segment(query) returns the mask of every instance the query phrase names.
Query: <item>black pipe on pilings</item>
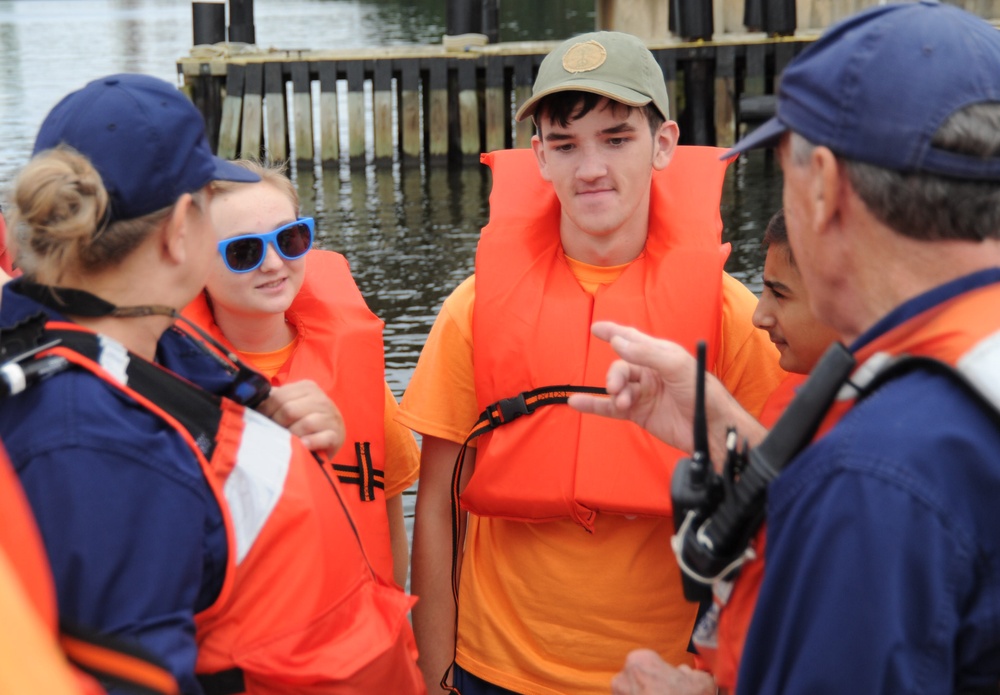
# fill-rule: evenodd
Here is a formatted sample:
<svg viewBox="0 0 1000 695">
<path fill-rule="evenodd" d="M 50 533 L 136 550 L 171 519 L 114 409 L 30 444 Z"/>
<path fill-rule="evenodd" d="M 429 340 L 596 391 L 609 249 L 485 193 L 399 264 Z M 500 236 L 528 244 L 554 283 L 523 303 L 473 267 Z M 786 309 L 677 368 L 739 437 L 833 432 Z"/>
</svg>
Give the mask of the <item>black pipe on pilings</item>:
<svg viewBox="0 0 1000 695">
<path fill-rule="evenodd" d="M 671 0 L 669 8 L 668 25 L 669 30 L 679 37 L 686 41 L 705 40 L 711 40 L 714 30 L 713 3 L 706 0 Z"/>
<path fill-rule="evenodd" d="M 192 2 L 192 9 L 193 45 L 214 44 L 226 41 L 225 2 Z"/>
<path fill-rule="evenodd" d="M 499 42 L 499 8 L 500 0 L 482 0 L 481 18 L 481 32 L 488 37 L 488 40 L 491 44 Z"/>
<path fill-rule="evenodd" d="M 472 0 L 448 0 L 446 7 L 446 33 L 451 36 L 472 33 L 481 33 L 483 21 L 483 3 Z"/>
<path fill-rule="evenodd" d="M 253 0 L 229 0 L 229 17 L 228 38 L 229 42 L 238 42 L 252 44 L 256 43 L 255 34 Z"/>
<path fill-rule="evenodd" d="M 796 0 L 765 0 L 764 29 L 770 36 L 789 36 L 794 35 L 797 23 Z"/>
<path fill-rule="evenodd" d="M 745 0 L 744 11 L 744 24 L 749 31 L 764 31 L 770 36 L 789 36 L 794 35 L 797 21 L 795 0 Z"/>
</svg>

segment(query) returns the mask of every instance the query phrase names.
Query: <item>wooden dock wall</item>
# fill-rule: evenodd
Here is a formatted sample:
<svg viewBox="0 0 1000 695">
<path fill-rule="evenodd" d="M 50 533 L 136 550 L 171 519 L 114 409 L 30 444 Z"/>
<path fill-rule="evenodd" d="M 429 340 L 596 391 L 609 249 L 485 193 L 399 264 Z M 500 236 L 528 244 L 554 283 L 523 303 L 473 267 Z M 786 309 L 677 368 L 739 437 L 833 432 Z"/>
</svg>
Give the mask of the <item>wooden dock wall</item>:
<svg viewBox="0 0 1000 695">
<path fill-rule="evenodd" d="M 301 51 L 233 52 L 230 46 L 195 47 L 191 56 L 177 61 L 187 92 L 205 116 L 214 146 L 222 157 L 248 156 L 332 165 L 346 158 L 352 165 L 433 162 L 477 161 L 481 152 L 501 148 L 530 146 L 532 123 L 514 123 L 512 115 L 529 94 L 539 62 L 559 42 L 529 42 L 446 50 L 443 46 L 407 47 L 338 53 Z M 728 145 L 734 143 L 742 125 L 757 120 L 768 108 L 767 100 L 784 65 L 815 37 L 765 38 L 691 43 L 649 44 L 662 68 L 670 93 L 672 117 L 681 124 L 682 143 Z"/>
</svg>

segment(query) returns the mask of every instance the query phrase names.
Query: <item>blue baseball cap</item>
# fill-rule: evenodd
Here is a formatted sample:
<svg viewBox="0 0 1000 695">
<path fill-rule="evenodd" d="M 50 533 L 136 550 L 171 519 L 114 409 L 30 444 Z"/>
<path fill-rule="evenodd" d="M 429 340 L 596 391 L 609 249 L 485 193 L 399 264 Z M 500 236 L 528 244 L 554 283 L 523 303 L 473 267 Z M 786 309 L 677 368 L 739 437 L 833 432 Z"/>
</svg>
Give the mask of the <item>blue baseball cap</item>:
<svg viewBox="0 0 1000 695">
<path fill-rule="evenodd" d="M 172 205 L 181 195 L 199 190 L 212 181 L 258 182 L 258 176 L 213 154 L 206 137 L 204 121 L 199 111 L 176 87 L 161 79 L 139 74 L 117 74 L 95 80 L 63 98 L 47 115 L 36 138 L 32 155 L 62 145 L 68 145 L 88 158 L 97 170 L 110 196 L 110 222 L 134 219 Z"/>
<path fill-rule="evenodd" d="M 962 179 L 1000 180 L 1000 158 L 955 153 L 937 149 L 931 144 L 935 133 L 950 116 L 969 105 L 1000 101 L 1000 31 L 981 19 L 956 7 L 929 0 L 918 2 L 876 6 L 835 24 L 788 65 L 781 78 L 775 116 L 737 143 L 723 158 L 759 147 L 775 146 L 786 131 L 796 132 L 814 144 L 826 146 L 838 156 L 905 173 L 923 172 Z"/>
</svg>

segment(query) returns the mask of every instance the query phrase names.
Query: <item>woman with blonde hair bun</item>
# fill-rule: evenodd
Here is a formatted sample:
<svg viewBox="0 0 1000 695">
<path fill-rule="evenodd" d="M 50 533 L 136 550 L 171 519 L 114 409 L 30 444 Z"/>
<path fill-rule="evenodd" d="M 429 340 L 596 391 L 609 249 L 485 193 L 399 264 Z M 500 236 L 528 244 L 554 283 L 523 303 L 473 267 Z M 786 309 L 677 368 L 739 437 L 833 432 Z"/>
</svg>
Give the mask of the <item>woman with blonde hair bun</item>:
<svg viewBox="0 0 1000 695">
<path fill-rule="evenodd" d="M 336 487 L 310 450 L 337 451 L 344 429 L 337 408 L 311 383 L 273 388 L 221 346 L 211 348 L 172 326 L 181 309 L 202 290 L 215 256 L 216 236 L 209 210 L 215 181 L 256 183 L 258 176 L 212 155 L 199 112 L 174 86 L 155 78 L 121 74 L 96 80 L 63 99 L 42 123 L 31 160 L 16 181 L 9 219 L 24 276 L 5 285 L 0 306 L 0 367 L 11 395 L 0 401 L 0 433 L 36 517 L 52 569 L 61 618 L 87 631 L 130 642 L 160 658 L 185 694 L 420 692 L 412 635 L 406 619 L 410 598 L 378 579 L 368 563 Z"/>
</svg>

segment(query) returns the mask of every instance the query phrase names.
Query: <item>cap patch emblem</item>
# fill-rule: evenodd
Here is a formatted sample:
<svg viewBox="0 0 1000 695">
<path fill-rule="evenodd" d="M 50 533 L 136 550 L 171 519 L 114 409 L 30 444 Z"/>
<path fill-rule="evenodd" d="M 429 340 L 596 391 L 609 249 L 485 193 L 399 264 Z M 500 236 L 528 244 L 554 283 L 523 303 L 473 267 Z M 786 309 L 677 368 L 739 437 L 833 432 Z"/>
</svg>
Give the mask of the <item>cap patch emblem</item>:
<svg viewBox="0 0 1000 695">
<path fill-rule="evenodd" d="M 570 73 L 579 73 L 594 70 L 604 64 L 607 58 L 607 50 L 599 43 L 593 40 L 575 44 L 569 48 L 563 56 L 562 63 L 565 70 Z"/>
</svg>

